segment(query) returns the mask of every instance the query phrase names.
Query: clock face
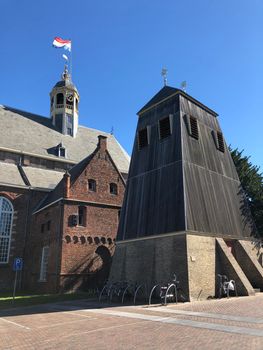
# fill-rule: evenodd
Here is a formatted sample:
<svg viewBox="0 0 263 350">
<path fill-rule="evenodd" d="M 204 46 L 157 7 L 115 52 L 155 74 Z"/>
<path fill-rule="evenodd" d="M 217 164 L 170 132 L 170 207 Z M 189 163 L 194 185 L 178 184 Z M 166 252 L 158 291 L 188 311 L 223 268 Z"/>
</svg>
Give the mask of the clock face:
<svg viewBox="0 0 263 350">
<path fill-rule="evenodd" d="M 68 95 L 67 98 L 68 103 L 69 102 L 73 102 L 73 95 Z"/>
</svg>

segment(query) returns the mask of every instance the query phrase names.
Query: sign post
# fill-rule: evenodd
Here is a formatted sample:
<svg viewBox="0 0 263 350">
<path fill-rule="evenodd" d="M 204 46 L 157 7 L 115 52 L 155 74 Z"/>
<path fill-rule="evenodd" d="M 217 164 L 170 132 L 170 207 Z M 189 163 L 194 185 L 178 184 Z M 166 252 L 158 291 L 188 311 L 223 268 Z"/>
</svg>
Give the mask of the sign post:
<svg viewBox="0 0 263 350">
<path fill-rule="evenodd" d="M 18 271 L 21 271 L 23 267 L 23 259 L 21 258 L 15 258 L 13 264 L 13 271 L 15 271 L 14 290 L 13 288 L 13 304 L 15 300 L 16 289 L 17 283 L 17 279 Z"/>
</svg>

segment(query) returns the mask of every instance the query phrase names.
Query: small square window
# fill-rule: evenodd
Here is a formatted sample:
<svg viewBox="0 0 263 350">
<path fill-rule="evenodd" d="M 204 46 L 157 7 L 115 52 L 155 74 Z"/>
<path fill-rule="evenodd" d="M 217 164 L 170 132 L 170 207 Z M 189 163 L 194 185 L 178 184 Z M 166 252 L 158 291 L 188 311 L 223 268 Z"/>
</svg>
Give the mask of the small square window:
<svg viewBox="0 0 263 350">
<path fill-rule="evenodd" d="M 118 191 L 117 184 L 113 183 L 110 183 L 110 193 L 114 195 L 117 195 L 118 193 Z"/>
<path fill-rule="evenodd" d="M 160 120 L 159 121 L 159 136 L 161 140 L 166 138 L 170 136 L 171 134 L 171 127 L 170 118 L 169 116 L 164 118 Z"/>
<path fill-rule="evenodd" d="M 59 150 L 59 156 L 61 157 L 65 157 L 65 148 L 63 147 L 62 146 Z"/>
<path fill-rule="evenodd" d="M 96 191 L 96 181 L 93 179 L 89 179 L 88 182 L 88 187 L 89 191 L 97 192 Z"/>
</svg>

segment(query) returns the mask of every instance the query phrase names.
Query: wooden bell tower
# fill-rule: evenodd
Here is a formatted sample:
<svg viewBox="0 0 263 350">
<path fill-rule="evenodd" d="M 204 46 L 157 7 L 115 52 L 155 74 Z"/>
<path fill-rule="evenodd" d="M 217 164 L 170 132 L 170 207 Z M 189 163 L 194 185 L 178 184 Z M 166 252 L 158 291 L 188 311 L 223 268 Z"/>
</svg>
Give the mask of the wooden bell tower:
<svg viewBox="0 0 263 350">
<path fill-rule="evenodd" d="M 254 225 L 236 170 L 219 124 L 217 113 L 181 90 L 165 85 L 138 113 L 138 121 L 126 190 L 117 237 L 117 245 L 113 263 L 111 276 L 112 280 L 120 279 L 146 281 L 148 285 L 171 277 L 174 272 L 178 275 L 189 300 L 216 295 L 216 276 L 220 271 L 231 275 L 233 279 L 238 279 L 243 294 L 253 294 L 253 289 L 246 276 L 242 275 L 242 267 L 235 267 L 234 257 L 229 255 L 225 240 L 233 240 L 237 245 L 240 240 L 249 242 L 254 233 Z M 241 273 L 236 272 L 240 268 Z"/>
</svg>

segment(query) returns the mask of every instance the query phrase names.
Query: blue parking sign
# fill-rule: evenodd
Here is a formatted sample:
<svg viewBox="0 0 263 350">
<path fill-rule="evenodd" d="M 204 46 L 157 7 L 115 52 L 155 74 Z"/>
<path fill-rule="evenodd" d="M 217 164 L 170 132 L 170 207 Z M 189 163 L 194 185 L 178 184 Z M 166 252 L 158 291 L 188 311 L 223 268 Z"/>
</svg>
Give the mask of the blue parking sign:
<svg viewBox="0 0 263 350">
<path fill-rule="evenodd" d="M 13 269 L 14 271 L 18 271 L 22 270 L 23 266 L 23 259 L 21 258 L 15 258 L 14 261 L 13 265 Z"/>
</svg>

